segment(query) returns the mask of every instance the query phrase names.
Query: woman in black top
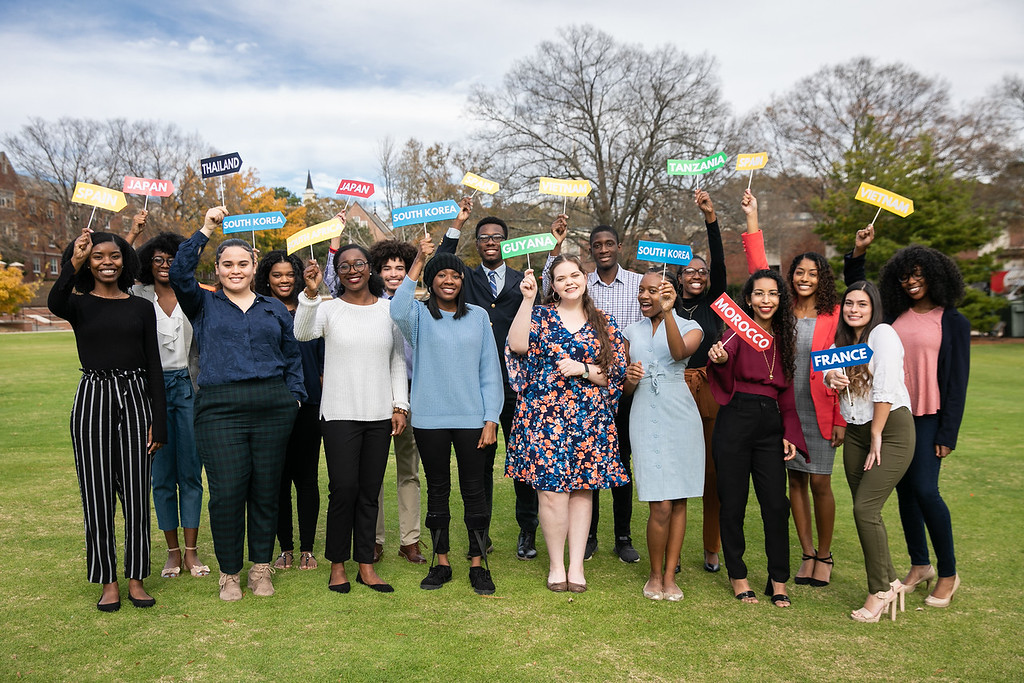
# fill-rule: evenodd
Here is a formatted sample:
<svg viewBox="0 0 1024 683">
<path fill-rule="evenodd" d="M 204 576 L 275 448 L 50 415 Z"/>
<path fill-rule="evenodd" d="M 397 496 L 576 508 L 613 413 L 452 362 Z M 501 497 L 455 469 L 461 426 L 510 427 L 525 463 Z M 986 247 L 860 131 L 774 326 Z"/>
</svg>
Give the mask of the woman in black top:
<svg viewBox="0 0 1024 683">
<path fill-rule="evenodd" d="M 697 190 L 694 196 L 695 202 L 705 216 L 710 264 L 699 256 L 694 256 L 690 263 L 678 271 L 680 285 L 675 310 L 682 317 L 699 322 L 704 333 L 703 340 L 695 353 L 690 358 L 684 375 L 702 416 L 706 456 L 703 507 L 704 570 L 715 573 L 720 570 L 719 553 L 721 546 L 716 472 L 711 456 L 712 434 L 719 407 L 712 396 L 707 377 L 708 350 L 721 336 L 721 319 L 711 310 L 711 305 L 726 289 L 726 271 L 723 245 L 715 211 L 707 191 Z"/>
<path fill-rule="evenodd" d="M 146 592 L 142 581 L 150 574 L 150 485 L 152 454 L 166 441 L 166 416 L 162 367 L 157 342 L 155 313 L 151 303 L 128 293 L 139 269 L 136 254 L 120 236 L 86 230 L 64 251 L 62 271 L 48 297 L 49 310 L 72 324 L 83 371 L 71 413 L 71 436 L 84 510 L 88 579 L 104 586 L 97 608 L 108 613 L 120 608 L 114 529 L 114 495 L 120 499 L 125 520 L 125 574 L 129 582 L 129 599 L 135 607 L 151 607 L 156 601 Z"/>
</svg>

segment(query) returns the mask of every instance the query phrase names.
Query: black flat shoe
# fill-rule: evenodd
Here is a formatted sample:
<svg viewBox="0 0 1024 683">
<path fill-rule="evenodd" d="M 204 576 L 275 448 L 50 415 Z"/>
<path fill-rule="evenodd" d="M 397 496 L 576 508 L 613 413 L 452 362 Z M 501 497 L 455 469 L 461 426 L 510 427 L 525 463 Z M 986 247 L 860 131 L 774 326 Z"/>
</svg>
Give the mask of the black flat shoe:
<svg viewBox="0 0 1024 683">
<path fill-rule="evenodd" d="M 118 611 L 121 607 L 121 603 L 120 598 L 117 602 L 103 603 L 97 603 L 97 608 L 99 611 L 109 613 Z"/>
<path fill-rule="evenodd" d="M 151 597 L 142 599 L 135 598 L 129 594 L 128 598 L 132 605 L 137 608 L 149 608 L 155 606 L 155 599 Z"/>
<path fill-rule="evenodd" d="M 794 583 L 798 585 L 808 585 L 812 583 L 812 578 L 809 576 L 799 576 L 799 575 L 794 578 Z M 814 555 L 810 555 L 806 554 L 802 554 L 802 561 L 813 560 L 817 561 L 816 550 Z"/>
<path fill-rule="evenodd" d="M 351 584 L 347 581 L 339 584 L 329 584 L 328 586 L 329 590 L 339 593 L 349 593 L 351 589 Z"/>
<path fill-rule="evenodd" d="M 374 585 L 367 584 L 357 573 L 356 583 L 367 586 L 373 590 L 380 593 L 390 593 L 394 592 L 394 588 L 390 584 L 386 583 L 372 584 Z"/>
</svg>

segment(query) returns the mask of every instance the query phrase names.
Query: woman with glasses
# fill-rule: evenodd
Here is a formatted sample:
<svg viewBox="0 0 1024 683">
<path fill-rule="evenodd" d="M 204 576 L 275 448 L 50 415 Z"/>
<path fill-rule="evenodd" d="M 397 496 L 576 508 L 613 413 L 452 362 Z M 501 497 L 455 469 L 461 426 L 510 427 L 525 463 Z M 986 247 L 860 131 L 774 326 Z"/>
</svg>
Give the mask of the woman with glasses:
<svg viewBox="0 0 1024 683">
<path fill-rule="evenodd" d="M 383 594 L 393 592 L 393 587 L 378 576 L 374 566 L 374 546 L 379 494 L 382 485 L 392 437 L 404 430 L 409 409 L 407 379 L 402 338 L 390 315 L 390 301 L 383 298 L 384 280 L 369 267 L 370 254 L 360 245 L 350 244 L 337 249 L 332 258 L 337 280 L 335 298 L 322 303 L 318 291 L 323 278 L 318 264 L 311 260 L 304 273 L 305 289 L 299 296 L 294 335 L 301 342 L 324 337 L 326 358 L 320 414 L 329 483 L 325 557 L 332 563 L 328 589 L 340 593 L 349 593 L 351 586 L 344 563 L 353 557 L 359 567 L 355 581 Z"/>
<path fill-rule="evenodd" d="M 194 393 L 198 371 L 198 347 L 193 342 L 193 327 L 182 310 L 170 283 L 169 272 L 178 248 L 185 238 L 175 233 L 163 232 L 149 240 L 137 251 L 141 267 L 138 277 L 139 284 L 133 285 L 131 293 L 153 302 L 157 320 L 157 331 L 166 399 L 168 442 L 154 454 L 152 466 L 153 505 L 168 548 L 168 556 L 161 573 L 162 578 L 175 578 L 184 568 L 194 577 L 207 576 L 211 570 L 199 558 L 197 541 L 203 494 L 202 466 L 195 443 L 194 424 Z M 131 245 L 145 227 L 147 212 L 141 210 L 133 219 L 133 227 L 125 239 Z M 178 533 L 179 521 L 183 531 L 184 553 L 180 546 Z"/>
<path fill-rule="evenodd" d="M 706 226 L 710 264 L 701 256 L 694 256 L 690 263 L 678 270 L 680 299 L 676 305 L 676 310 L 682 318 L 697 322 L 703 331 L 703 337 L 696 351 L 689 357 L 685 372 L 686 382 L 696 403 L 702 422 L 705 450 L 705 469 L 703 495 L 703 524 L 704 570 L 710 572 L 720 571 L 721 539 L 719 525 L 719 504 L 716 473 L 712 457 L 712 436 L 719 407 L 711 393 L 707 375 L 708 351 L 721 335 L 722 319 L 712 311 L 711 304 L 726 290 L 726 266 L 721 234 L 712 200 L 706 191 L 696 190 L 694 201 L 703 214 Z"/>
<path fill-rule="evenodd" d="M 915 425 L 916 445 L 910 467 L 897 486 L 900 513 L 912 567 L 903 582 L 906 592 L 912 592 L 919 583 L 936 584 L 924 603 L 933 607 L 947 607 L 959 586 L 950 513 L 939 491 L 938 482 L 942 462 L 955 448 L 965 405 L 970 356 L 970 323 L 955 307 L 965 295 L 962 275 L 952 260 L 935 249 L 914 245 L 898 251 L 883 267 L 880 276 L 880 288 L 885 316 L 899 335 L 905 350 L 904 371 Z M 937 569 L 930 564 L 927 541 L 930 536 L 936 555 Z"/>
</svg>

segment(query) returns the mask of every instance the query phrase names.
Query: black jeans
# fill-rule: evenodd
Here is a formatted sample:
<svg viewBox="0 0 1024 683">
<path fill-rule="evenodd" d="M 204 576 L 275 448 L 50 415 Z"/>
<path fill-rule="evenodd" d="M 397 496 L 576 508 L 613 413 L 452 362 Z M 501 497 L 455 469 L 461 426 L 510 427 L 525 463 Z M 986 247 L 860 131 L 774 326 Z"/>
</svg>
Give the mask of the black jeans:
<svg viewBox="0 0 1024 683">
<path fill-rule="evenodd" d="M 327 517 L 325 557 L 332 562 L 344 562 L 352 558 L 358 563 L 369 564 L 373 562 L 378 499 L 384 476 L 391 442 L 391 419 L 374 421 L 320 420 L 329 478 L 329 497 Z"/>
<path fill-rule="evenodd" d="M 743 560 L 745 541 L 743 526 L 751 479 L 760 506 L 764 532 L 769 577 L 778 582 L 787 582 L 790 573 L 788 526 L 790 508 L 786 493 L 786 469 L 784 463 L 782 420 L 776 400 L 767 397 L 738 393 L 719 412 L 712 438 L 712 453 L 718 477 L 718 490 L 721 503 L 720 519 L 723 553 L 729 577 L 735 579 L 747 578 L 747 568 Z"/>
<path fill-rule="evenodd" d="M 470 556 L 481 556 L 483 551 L 473 531 L 482 531 L 485 538 L 490 520 L 490 512 L 485 495 L 485 450 L 476 448 L 483 429 L 426 429 L 416 428 L 414 434 L 427 482 L 427 510 L 425 525 L 431 530 L 434 554 L 447 554 L 450 549 L 449 539 L 451 478 L 450 467 L 451 451 L 454 445 L 460 489 L 464 505 L 464 520 L 468 531 Z"/>
<path fill-rule="evenodd" d="M 516 520 L 521 530 L 530 533 L 535 533 L 538 526 L 538 499 L 536 491 L 527 483 L 513 480 L 516 499 L 515 504 L 515 512 Z M 512 430 L 512 421 L 517 407 L 518 395 L 506 382 L 504 386 L 504 404 L 499 419 L 506 446 Z M 489 514 L 493 514 L 493 507 L 494 463 L 497 447 L 497 443 L 484 448 L 485 460 L 485 478 L 484 482 L 487 507 Z"/>
<path fill-rule="evenodd" d="M 288 444 L 281 481 L 277 536 L 282 551 L 295 549 L 293 534 L 291 492 L 294 483 L 300 543 L 298 550 L 312 552 L 320 509 L 320 492 L 318 484 L 318 469 L 321 446 L 321 430 L 319 418 L 319 404 L 303 404 L 299 409 Z"/>
<path fill-rule="evenodd" d="M 631 536 L 631 522 L 633 489 L 631 467 L 631 448 L 629 431 L 630 412 L 634 396 L 622 394 L 615 420 L 619 446 L 619 457 L 625 470 L 630 478 L 630 483 L 620 486 L 611 488 L 613 504 L 614 533 L 616 538 Z M 589 536 L 596 539 L 599 517 L 599 490 L 594 490 L 592 497 L 592 516 Z"/>
</svg>

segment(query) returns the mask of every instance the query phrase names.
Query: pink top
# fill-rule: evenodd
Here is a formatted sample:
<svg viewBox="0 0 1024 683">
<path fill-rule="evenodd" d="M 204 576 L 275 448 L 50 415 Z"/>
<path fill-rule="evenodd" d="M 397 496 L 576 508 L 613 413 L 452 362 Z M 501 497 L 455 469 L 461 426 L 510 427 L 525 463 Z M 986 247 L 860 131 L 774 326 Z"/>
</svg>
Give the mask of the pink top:
<svg viewBox="0 0 1024 683">
<path fill-rule="evenodd" d="M 944 311 L 943 307 L 937 307 L 926 313 L 921 314 L 909 309 L 898 317 L 892 326 L 898 334 L 905 350 L 904 365 L 905 383 L 910 396 L 912 411 L 915 416 L 931 415 L 937 413 L 941 407 L 940 393 L 938 379 L 938 360 L 942 337 L 942 316 Z"/>
</svg>

